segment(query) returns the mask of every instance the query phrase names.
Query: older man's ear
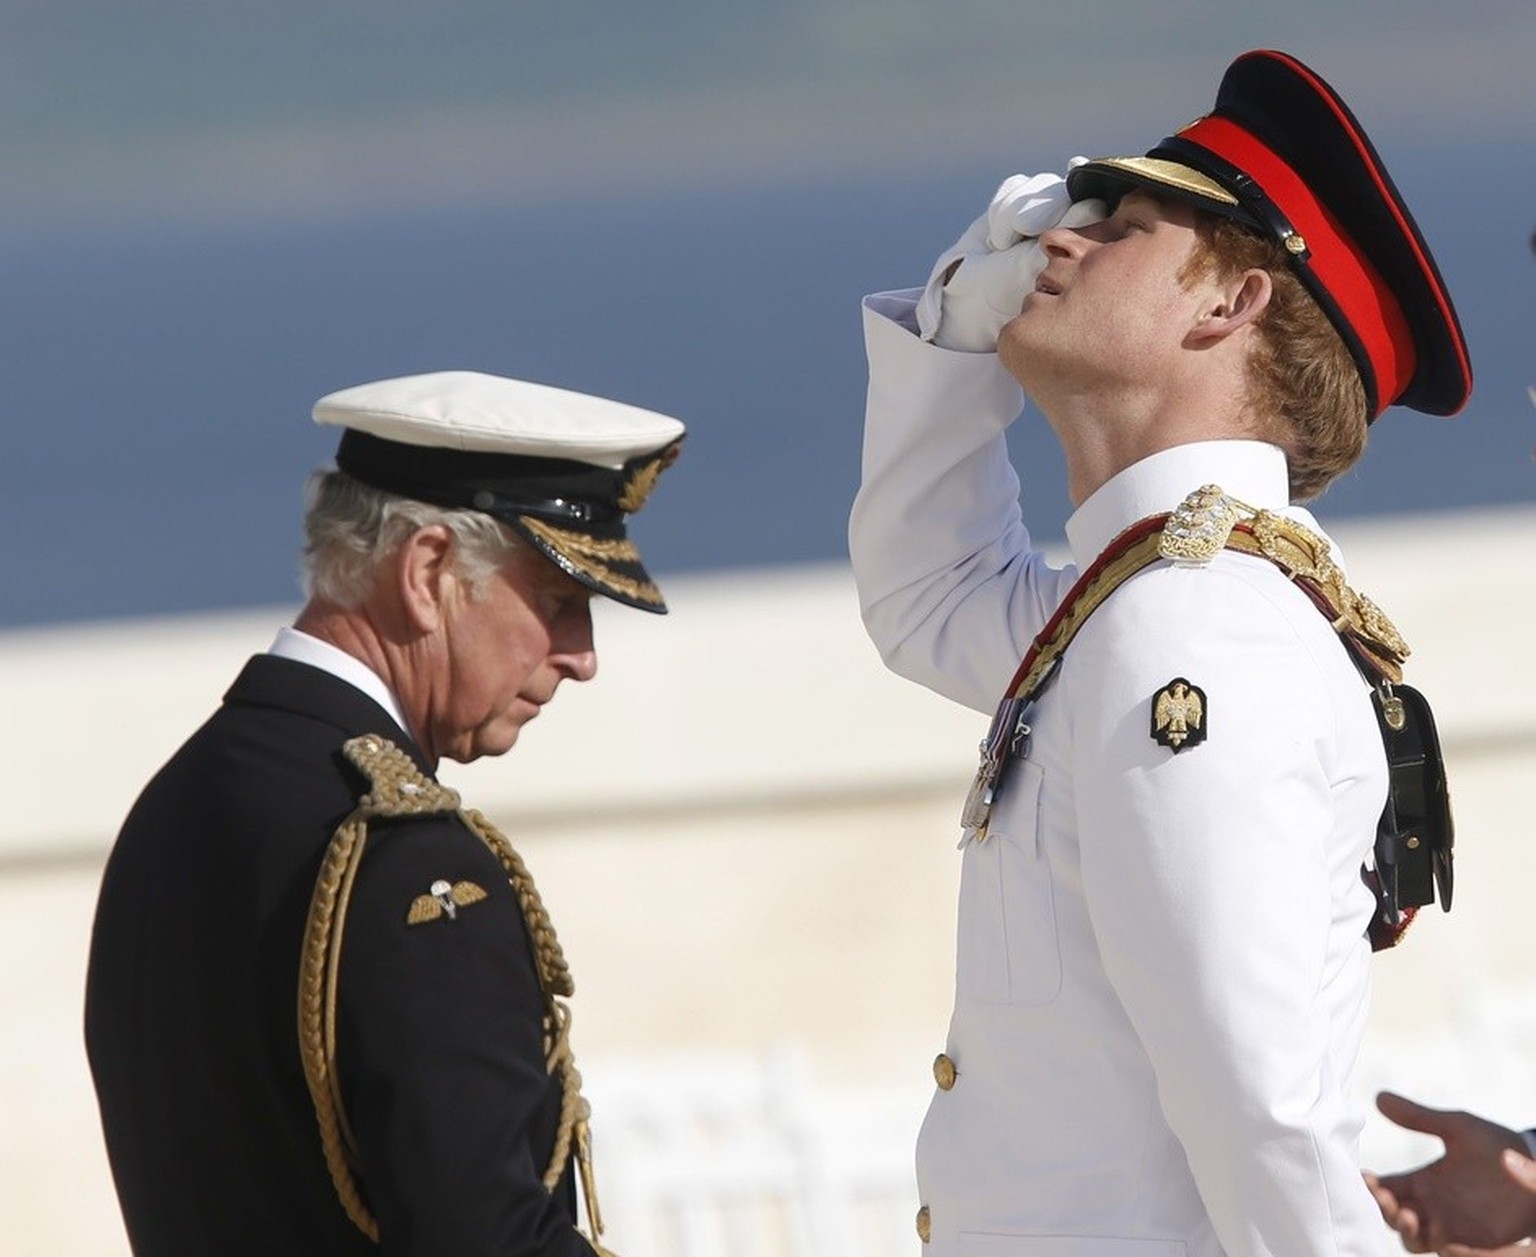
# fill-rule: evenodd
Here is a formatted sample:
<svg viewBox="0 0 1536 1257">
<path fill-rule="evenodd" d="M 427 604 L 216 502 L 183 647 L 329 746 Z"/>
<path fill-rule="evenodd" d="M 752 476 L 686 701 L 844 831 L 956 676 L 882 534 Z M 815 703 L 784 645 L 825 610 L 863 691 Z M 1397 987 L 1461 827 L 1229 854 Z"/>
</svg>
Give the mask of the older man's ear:
<svg viewBox="0 0 1536 1257">
<path fill-rule="evenodd" d="M 393 560 L 392 568 L 401 609 L 409 626 L 421 635 L 435 632 L 441 622 L 444 601 L 449 583 L 455 579 L 453 569 L 453 541 L 449 530 L 439 524 L 416 529 L 400 546 Z"/>
</svg>

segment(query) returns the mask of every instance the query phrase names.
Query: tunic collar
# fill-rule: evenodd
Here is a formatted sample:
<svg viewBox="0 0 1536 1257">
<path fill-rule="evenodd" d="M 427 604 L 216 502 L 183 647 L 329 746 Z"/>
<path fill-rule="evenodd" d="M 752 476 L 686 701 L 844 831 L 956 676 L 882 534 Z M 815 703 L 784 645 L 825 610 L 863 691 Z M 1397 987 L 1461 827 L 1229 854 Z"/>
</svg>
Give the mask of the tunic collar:
<svg viewBox="0 0 1536 1257">
<path fill-rule="evenodd" d="M 355 657 L 320 639 L 291 627 L 282 627 L 267 653 L 312 666 L 348 683 L 378 703 L 409 737 L 409 729 L 396 697 L 375 672 Z"/>
<path fill-rule="evenodd" d="M 1065 528 L 1075 563 L 1085 569 L 1120 532 L 1143 518 L 1174 509 L 1191 491 L 1211 483 L 1248 505 L 1288 514 L 1318 531 L 1308 512 L 1288 508 L 1288 469 L 1283 451 L 1277 446 L 1253 440 L 1215 440 L 1180 445 L 1149 456 L 1125 468 L 1099 487 L 1071 516 Z"/>
</svg>

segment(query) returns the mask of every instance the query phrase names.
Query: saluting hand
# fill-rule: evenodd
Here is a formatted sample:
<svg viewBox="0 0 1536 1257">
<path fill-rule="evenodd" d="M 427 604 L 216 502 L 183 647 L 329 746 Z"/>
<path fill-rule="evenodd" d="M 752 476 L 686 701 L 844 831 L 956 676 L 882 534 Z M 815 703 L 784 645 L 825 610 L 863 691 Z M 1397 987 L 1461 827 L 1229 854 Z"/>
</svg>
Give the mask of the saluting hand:
<svg viewBox="0 0 1536 1257">
<path fill-rule="evenodd" d="M 1015 316 L 1046 262 L 1039 247 L 1037 236 L 1059 224 L 1079 226 L 1099 221 L 1107 215 L 1102 201 L 1071 202 L 1062 176 L 1046 173 L 1029 176 L 1013 174 L 1000 185 L 988 208 L 937 261 L 915 311 L 920 337 L 944 348 L 969 352 L 993 352 L 1002 326 Z M 1069 162 L 1069 169 L 1087 159 L 1078 157 Z"/>
</svg>

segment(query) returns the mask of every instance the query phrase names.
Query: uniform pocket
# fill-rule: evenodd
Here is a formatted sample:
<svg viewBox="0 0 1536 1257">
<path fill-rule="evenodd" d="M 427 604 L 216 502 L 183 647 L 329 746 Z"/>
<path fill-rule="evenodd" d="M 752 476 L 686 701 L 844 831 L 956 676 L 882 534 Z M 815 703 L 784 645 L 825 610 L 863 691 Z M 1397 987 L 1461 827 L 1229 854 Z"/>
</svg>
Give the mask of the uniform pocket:
<svg viewBox="0 0 1536 1257">
<path fill-rule="evenodd" d="M 1051 1003 L 1060 991 L 1061 973 L 1050 869 L 1039 844 L 1039 801 L 1043 774 L 1037 765 L 1027 759 L 1012 765 L 986 838 L 965 843 L 957 925 L 957 993 L 962 999 L 1033 1006 Z"/>
<path fill-rule="evenodd" d="M 959 1257 L 1186 1257 L 1186 1245 L 1178 1240 L 1115 1237 L 1018 1235 L 990 1233 L 960 1233 L 958 1248 Z"/>
</svg>

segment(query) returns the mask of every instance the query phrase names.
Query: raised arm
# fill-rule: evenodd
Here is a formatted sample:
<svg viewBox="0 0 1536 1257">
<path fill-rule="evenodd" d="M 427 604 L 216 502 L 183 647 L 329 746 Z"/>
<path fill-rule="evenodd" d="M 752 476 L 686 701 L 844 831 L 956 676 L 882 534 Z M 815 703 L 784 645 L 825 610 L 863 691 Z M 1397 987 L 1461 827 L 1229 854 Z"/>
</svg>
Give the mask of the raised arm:
<svg viewBox="0 0 1536 1257">
<path fill-rule="evenodd" d="M 1052 569 L 1034 549 L 1018 508 L 1019 481 L 1009 461 L 1003 434 L 1022 409 L 1022 392 L 994 353 L 998 331 L 1019 307 L 1041 264 L 1035 236 L 1070 213 L 1088 221 L 1102 211 L 1096 205 L 1071 207 L 1059 176 L 1014 176 L 999 189 L 987 211 L 935 265 L 926 289 L 879 294 L 865 301 L 864 326 L 870 373 L 861 487 L 850 521 L 850 551 L 867 629 L 891 669 L 974 709 L 990 712 L 1014 667 L 1072 580 L 1073 572 Z"/>
</svg>

